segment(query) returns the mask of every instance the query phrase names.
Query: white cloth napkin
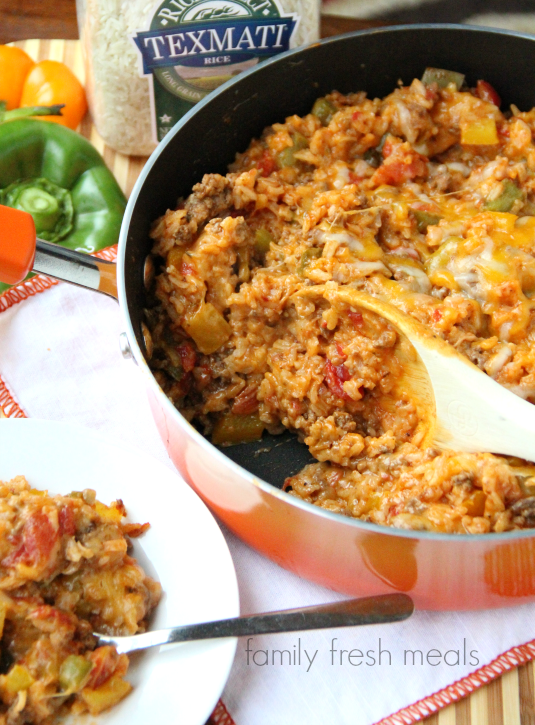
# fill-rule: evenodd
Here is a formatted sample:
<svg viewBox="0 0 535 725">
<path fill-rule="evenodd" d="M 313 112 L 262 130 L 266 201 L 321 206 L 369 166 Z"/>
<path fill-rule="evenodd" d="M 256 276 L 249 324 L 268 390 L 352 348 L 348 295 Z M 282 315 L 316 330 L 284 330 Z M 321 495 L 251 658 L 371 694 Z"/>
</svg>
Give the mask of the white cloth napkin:
<svg viewBox="0 0 535 725">
<path fill-rule="evenodd" d="M 292 725 L 305 722 L 309 725 L 370 725 L 386 718 L 388 725 L 414 722 L 457 699 L 511 667 L 535 656 L 535 643 L 519 648 L 535 638 L 535 604 L 507 609 L 467 613 L 416 612 L 407 622 L 390 625 L 257 637 L 239 640 L 235 662 L 222 698 L 236 725 Z M 152 420 L 140 375 L 135 365 L 122 359 L 118 342 L 123 326 L 120 309 L 113 299 L 60 283 L 0 313 L 0 377 L 28 417 L 70 421 L 84 425 L 121 444 L 141 448 L 172 467 Z M 225 532 L 237 571 L 243 613 L 275 610 L 338 600 L 344 597 L 290 574 Z"/>
</svg>

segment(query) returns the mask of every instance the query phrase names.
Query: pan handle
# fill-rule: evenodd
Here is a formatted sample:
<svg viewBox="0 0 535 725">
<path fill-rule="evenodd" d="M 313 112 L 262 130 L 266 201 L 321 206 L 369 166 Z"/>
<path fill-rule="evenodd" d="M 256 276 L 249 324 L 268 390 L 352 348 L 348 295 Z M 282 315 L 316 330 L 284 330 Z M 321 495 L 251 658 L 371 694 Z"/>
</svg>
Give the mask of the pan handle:
<svg viewBox="0 0 535 725">
<path fill-rule="evenodd" d="M 32 267 L 33 271 L 89 289 L 103 293 L 116 299 L 118 298 L 116 274 L 116 264 L 53 244 L 37 238 L 35 256 Z"/>
<path fill-rule="evenodd" d="M 31 215 L 23 211 L 0 205 L 0 281 L 13 285 L 21 282 L 30 270 L 89 289 L 103 293 L 116 299 L 118 298 L 115 264 L 41 240 L 36 237 L 35 227 Z"/>
</svg>

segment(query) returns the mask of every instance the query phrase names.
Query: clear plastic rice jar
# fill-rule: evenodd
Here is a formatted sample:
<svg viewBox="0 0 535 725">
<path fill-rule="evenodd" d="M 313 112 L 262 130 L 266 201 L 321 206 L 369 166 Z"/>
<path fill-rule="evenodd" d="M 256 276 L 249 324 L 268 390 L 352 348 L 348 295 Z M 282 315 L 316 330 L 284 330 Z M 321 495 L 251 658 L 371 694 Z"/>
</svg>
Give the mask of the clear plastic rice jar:
<svg viewBox="0 0 535 725">
<path fill-rule="evenodd" d="M 131 155 L 148 155 L 181 117 L 196 103 L 231 77 L 273 55 L 319 39 L 319 0 L 163 0 L 77 0 L 78 21 L 86 68 L 86 88 L 94 123 L 106 143 L 119 152 Z"/>
</svg>

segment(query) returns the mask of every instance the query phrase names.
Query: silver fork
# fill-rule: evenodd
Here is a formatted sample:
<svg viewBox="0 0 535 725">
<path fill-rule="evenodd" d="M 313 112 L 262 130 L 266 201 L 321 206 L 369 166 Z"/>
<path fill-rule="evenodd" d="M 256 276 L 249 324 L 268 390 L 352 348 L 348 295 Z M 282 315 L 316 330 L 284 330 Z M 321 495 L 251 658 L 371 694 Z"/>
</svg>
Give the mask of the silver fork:
<svg viewBox="0 0 535 725">
<path fill-rule="evenodd" d="M 340 627 L 390 623 L 404 620 L 411 616 L 414 606 L 410 597 L 404 594 L 388 594 L 321 605 L 259 614 L 157 630 L 131 636 L 109 636 L 93 633 L 98 640 L 98 645 L 111 644 L 116 646 L 118 653 L 126 653 L 161 645 L 196 640 L 308 630 Z"/>
</svg>

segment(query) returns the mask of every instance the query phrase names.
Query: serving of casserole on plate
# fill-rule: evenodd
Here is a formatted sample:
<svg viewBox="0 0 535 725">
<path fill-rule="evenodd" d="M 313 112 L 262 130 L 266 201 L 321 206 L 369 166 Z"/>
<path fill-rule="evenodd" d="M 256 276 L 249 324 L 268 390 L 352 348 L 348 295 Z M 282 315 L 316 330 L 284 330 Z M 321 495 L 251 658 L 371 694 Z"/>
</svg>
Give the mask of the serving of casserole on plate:
<svg viewBox="0 0 535 725">
<path fill-rule="evenodd" d="M 3 554 L 0 611 L 6 614 L 2 643 L 2 672 L 0 686 L 3 712 L 10 706 L 7 722 L 40 722 L 64 703 L 77 713 L 73 721 L 107 723 L 150 722 L 155 712 L 189 725 L 203 725 L 217 702 L 227 678 L 235 652 L 236 640 L 178 645 L 132 657 L 130 664 L 109 645 L 95 649 L 91 631 L 124 633 L 239 615 L 237 587 L 232 561 L 219 528 L 201 501 L 175 473 L 151 457 L 110 444 L 75 426 L 39 420 L 9 419 L 1 421 L 0 452 L 0 479 L 12 482 L 2 486 L 0 502 L 1 520 L 19 521 L 11 537 L 0 539 Z M 125 536 L 143 534 L 134 542 L 131 559 Z M 136 526 L 135 521 L 150 522 L 150 528 Z M 129 513 L 126 520 L 121 502 L 121 497 Z M 161 601 L 147 620 L 162 591 Z"/>
</svg>

